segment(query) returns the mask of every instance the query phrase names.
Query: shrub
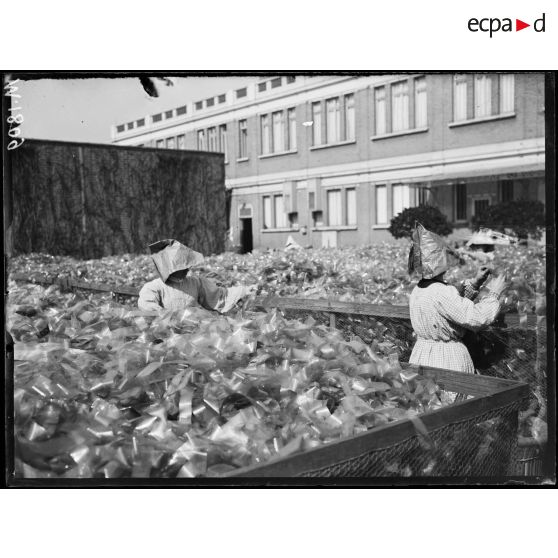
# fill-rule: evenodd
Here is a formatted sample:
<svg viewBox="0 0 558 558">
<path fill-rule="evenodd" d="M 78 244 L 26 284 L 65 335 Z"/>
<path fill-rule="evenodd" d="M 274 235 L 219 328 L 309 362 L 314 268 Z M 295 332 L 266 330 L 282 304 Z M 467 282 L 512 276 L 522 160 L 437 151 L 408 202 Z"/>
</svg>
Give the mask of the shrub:
<svg viewBox="0 0 558 558">
<path fill-rule="evenodd" d="M 448 221 L 445 215 L 436 207 L 429 205 L 422 205 L 406 209 L 391 219 L 389 230 L 394 238 L 403 238 L 410 237 L 416 221 L 418 221 L 427 229 L 441 236 L 447 236 L 453 231 L 453 227 Z"/>
<path fill-rule="evenodd" d="M 542 231 L 545 226 L 545 210 L 544 205 L 541 201 L 535 200 L 517 200 L 497 204 L 492 206 L 488 206 L 479 216 L 474 216 L 472 223 L 475 230 L 477 230 L 481 227 L 487 227 L 499 232 L 505 233 L 510 231 L 520 239 L 527 239 L 530 234 L 537 239 L 541 238 Z"/>
</svg>

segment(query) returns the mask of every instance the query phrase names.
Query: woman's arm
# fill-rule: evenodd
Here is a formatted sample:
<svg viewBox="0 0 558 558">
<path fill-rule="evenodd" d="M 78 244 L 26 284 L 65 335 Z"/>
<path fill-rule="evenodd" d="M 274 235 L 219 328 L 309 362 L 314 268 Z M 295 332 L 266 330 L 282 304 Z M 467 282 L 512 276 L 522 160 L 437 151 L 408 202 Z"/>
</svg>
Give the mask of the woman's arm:
<svg viewBox="0 0 558 558">
<path fill-rule="evenodd" d="M 220 287 L 210 280 L 205 278 L 198 278 L 199 282 L 199 294 L 198 301 L 202 307 L 211 310 L 215 310 L 223 313 L 227 312 L 235 306 L 240 300 L 248 295 L 251 291 L 250 287 L 241 286 L 226 288 Z"/>
<path fill-rule="evenodd" d="M 221 311 L 226 297 L 226 288 L 220 287 L 210 280 L 202 277 L 196 277 L 196 281 L 198 282 L 198 303 L 205 309 L 217 311 Z"/>
<path fill-rule="evenodd" d="M 486 297 L 476 304 L 467 298 L 461 297 L 458 292 L 454 287 L 446 287 L 440 292 L 435 304 L 440 315 L 455 324 L 470 330 L 475 331 L 491 324 L 496 318 L 500 309 L 501 305 L 498 298 L 495 294 L 490 292 Z"/>
<path fill-rule="evenodd" d="M 474 301 L 480 291 L 475 287 L 474 280 L 468 279 L 462 282 L 458 289 L 459 295 L 468 299 Z"/>
<path fill-rule="evenodd" d="M 139 309 L 147 311 L 158 311 L 162 309 L 161 295 L 158 289 L 154 283 L 154 281 L 145 284 L 141 289 L 139 293 L 138 305 Z"/>
<path fill-rule="evenodd" d="M 468 279 L 463 282 L 458 289 L 460 295 L 465 297 L 471 300 L 475 300 L 478 294 L 480 289 L 492 271 L 486 266 L 481 266 L 474 279 Z"/>
</svg>

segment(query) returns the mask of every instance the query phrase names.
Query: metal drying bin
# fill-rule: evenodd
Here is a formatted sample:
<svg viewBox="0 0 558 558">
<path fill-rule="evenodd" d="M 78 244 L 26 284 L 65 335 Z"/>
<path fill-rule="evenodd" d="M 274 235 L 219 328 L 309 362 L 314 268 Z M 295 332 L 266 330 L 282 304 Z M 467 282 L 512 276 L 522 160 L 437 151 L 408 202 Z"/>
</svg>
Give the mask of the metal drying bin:
<svg viewBox="0 0 558 558">
<path fill-rule="evenodd" d="M 537 391 L 546 406 L 547 395 L 546 376 L 546 321 L 543 316 L 531 315 L 504 314 L 488 329 L 469 336 L 467 344 L 476 367 L 482 375 L 505 379 L 510 378 L 519 382 L 529 382 L 529 402 L 533 405 Z M 369 334 L 369 328 L 386 326 L 392 338 L 396 338 L 402 347 L 400 360 L 408 360 L 415 339 L 410 321 L 408 306 L 354 302 L 343 302 L 336 300 L 270 296 L 257 299 L 255 305 L 264 308 L 277 308 L 287 317 L 303 319 L 311 317 L 320 323 L 340 330 L 346 338 L 357 335 L 367 344 L 374 340 Z M 536 476 L 542 473 L 546 442 L 537 443 L 532 439 L 519 437 L 515 473 L 523 476 Z M 507 369 L 504 377 L 498 366 L 501 359 L 508 359 L 513 356 L 512 336 L 520 338 L 525 349 L 521 360 L 516 360 L 517 371 Z"/>
<path fill-rule="evenodd" d="M 226 477 L 402 477 L 499 478 L 517 476 L 518 426 L 518 411 L 525 406 L 529 396 L 528 384 L 498 378 L 466 374 L 441 369 L 418 367 L 419 373 L 436 381 L 443 390 L 469 396 L 460 402 L 420 415 L 419 421 L 410 419 L 398 420 L 352 437 L 289 456 L 269 461 L 261 465 L 246 467 L 227 474 Z"/>
</svg>

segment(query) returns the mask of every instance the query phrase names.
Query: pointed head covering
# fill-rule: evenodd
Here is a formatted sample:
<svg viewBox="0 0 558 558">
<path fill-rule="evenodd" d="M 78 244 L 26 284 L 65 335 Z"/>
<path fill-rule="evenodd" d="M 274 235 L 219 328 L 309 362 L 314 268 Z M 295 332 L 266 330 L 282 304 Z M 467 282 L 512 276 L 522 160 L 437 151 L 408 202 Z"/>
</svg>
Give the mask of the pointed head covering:
<svg viewBox="0 0 558 558">
<path fill-rule="evenodd" d="M 149 245 L 152 259 L 159 274 L 163 282 L 166 282 L 170 275 L 178 271 L 186 270 L 196 265 L 198 265 L 204 260 L 203 255 L 191 249 L 179 242 L 173 239 L 165 239 Z"/>
<path fill-rule="evenodd" d="M 409 254 L 408 267 L 409 274 L 417 273 L 424 279 L 431 279 L 445 272 L 450 268 L 458 264 L 460 260 L 455 251 L 450 248 L 439 235 L 427 230 L 423 225 L 417 222 L 411 236 L 412 242 L 411 250 Z"/>
</svg>

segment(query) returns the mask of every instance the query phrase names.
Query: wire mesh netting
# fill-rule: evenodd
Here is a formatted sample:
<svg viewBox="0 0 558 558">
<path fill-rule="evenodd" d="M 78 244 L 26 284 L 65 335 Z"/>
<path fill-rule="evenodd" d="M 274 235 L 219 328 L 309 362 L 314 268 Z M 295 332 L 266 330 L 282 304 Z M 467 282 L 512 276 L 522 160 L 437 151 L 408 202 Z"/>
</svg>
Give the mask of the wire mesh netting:
<svg viewBox="0 0 558 558">
<path fill-rule="evenodd" d="M 310 453 L 287 458 L 270 466 L 253 467 L 227 476 L 269 476 L 391 478 L 434 477 L 461 478 L 491 478 L 496 479 L 522 475 L 524 463 L 519 460 L 523 455 L 517 443 L 518 412 L 526 403 L 517 393 L 514 400 L 495 405 L 482 396 L 484 409 L 458 419 L 450 407 L 443 411 L 444 418 L 434 428 L 428 416 L 411 419 L 412 426 L 402 431 L 390 426 L 384 431 L 371 431 L 358 437 L 334 443 L 329 448 L 323 447 Z"/>
<path fill-rule="evenodd" d="M 501 476 L 507 466 L 507 474 L 534 476 L 541 475 L 544 446 L 529 438 L 521 438 L 518 446 L 518 433 L 527 437 L 532 436 L 530 416 L 546 420 L 547 392 L 546 364 L 547 360 L 547 333 L 545 320 L 537 319 L 535 327 L 509 327 L 502 322 L 481 332 L 467 332 L 464 339 L 477 371 L 482 375 L 524 382 L 529 385 L 529 399 L 509 414 L 504 412 L 468 425 L 448 427 L 430 435 L 436 446 L 444 446 L 453 459 L 440 459 L 444 454 L 439 452 L 436 460 L 431 451 L 424 451 L 417 438 L 385 450 L 370 452 L 356 459 L 338 463 L 331 467 L 305 473 L 314 476 L 385 476 L 462 475 Z M 281 310 L 288 317 L 302 319 L 311 318 L 322 324 L 338 328 L 347 340 L 357 336 L 373 348 L 396 352 L 401 362 L 408 362 L 416 339 L 410 320 L 405 318 L 306 310 L 296 309 Z M 523 418 L 516 429 L 509 427 L 513 422 L 517 427 L 517 416 L 511 416 L 518 410 Z M 479 457 L 489 455 L 483 463 Z M 456 443 L 460 449 L 453 451 Z M 486 436 L 479 438 L 481 431 Z"/>
<path fill-rule="evenodd" d="M 450 424 L 424 434 L 420 433 L 413 437 L 384 448 L 372 450 L 350 459 L 342 459 L 328 467 L 306 471 L 300 476 L 319 477 L 324 476 L 347 477 L 433 477 L 437 476 L 452 477 L 498 477 L 513 476 L 517 474 L 517 414 L 521 402 L 515 402 L 502 408 L 492 410 L 472 419 Z"/>
</svg>

